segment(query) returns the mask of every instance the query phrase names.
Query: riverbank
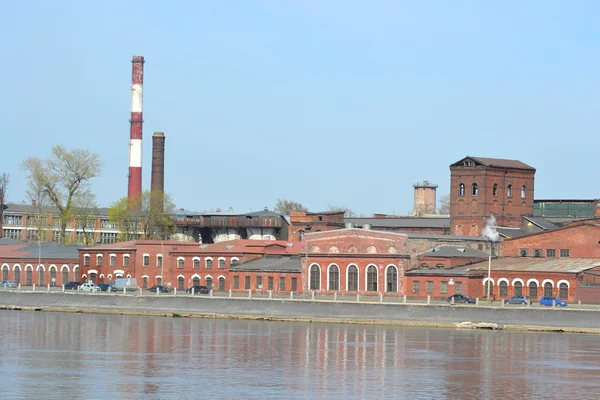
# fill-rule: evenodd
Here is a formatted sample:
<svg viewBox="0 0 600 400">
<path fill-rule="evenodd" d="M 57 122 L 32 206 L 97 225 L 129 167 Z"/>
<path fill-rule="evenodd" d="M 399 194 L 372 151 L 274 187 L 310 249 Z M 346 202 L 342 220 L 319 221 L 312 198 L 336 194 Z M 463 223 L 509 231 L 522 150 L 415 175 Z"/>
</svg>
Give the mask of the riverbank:
<svg viewBox="0 0 600 400">
<path fill-rule="evenodd" d="M 600 309 L 547 308 L 508 307 L 502 308 L 485 306 L 406 304 L 392 303 L 294 299 L 250 299 L 195 296 L 176 296 L 94 294 L 0 291 L 0 309 L 31 311 L 62 312 L 200 318 L 238 319 L 276 321 L 383 325 L 398 326 L 548 332 L 558 332 L 600 334 Z"/>
</svg>

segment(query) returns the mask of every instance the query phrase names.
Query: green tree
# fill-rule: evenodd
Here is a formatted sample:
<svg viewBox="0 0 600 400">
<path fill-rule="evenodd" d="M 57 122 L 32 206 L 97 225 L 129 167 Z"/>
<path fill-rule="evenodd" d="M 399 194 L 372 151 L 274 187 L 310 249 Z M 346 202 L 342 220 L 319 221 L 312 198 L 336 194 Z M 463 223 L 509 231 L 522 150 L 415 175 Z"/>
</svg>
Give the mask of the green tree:
<svg viewBox="0 0 600 400">
<path fill-rule="evenodd" d="M 30 157 L 21 163 L 21 168 L 26 172 L 29 183 L 29 191 L 38 191 L 44 200 L 48 199 L 50 204 L 57 209 L 60 220 L 60 243 L 64 245 L 67 241 L 66 229 L 70 220 L 74 217 L 74 206 L 85 203 L 92 194 L 90 181 L 101 173 L 102 163 L 98 154 L 82 149 L 67 150 L 64 146 L 58 145 L 52 148 L 50 156 L 46 160 L 35 157 Z"/>
</svg>

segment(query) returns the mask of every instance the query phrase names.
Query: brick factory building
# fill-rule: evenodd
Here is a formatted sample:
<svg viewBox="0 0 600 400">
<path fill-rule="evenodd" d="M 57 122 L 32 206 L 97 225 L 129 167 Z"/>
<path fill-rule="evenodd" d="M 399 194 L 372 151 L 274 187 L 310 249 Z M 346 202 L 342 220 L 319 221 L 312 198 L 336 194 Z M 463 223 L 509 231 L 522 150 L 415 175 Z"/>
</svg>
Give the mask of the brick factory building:
<svg viewBox="0 0 600 400">
<path fill-rule="evenodd" d="M 521 215 L 533 215 L 533 200 L 534 192 L 535 168 L 516 160 L 473 157 L 468 156 L 450 165 L 451 176 L 450 197 L 451 233 L 457 235 L 479 236 L 489 216 L 493 214 L 496 219 L 497 226 L 514 227 L 520 227 L 522 223 Z"/>
<path fill-rule="evenodd" d="M 2 273 L 2 280 L 11 280 L 24 286 L 30 286 L 34 284 L 38 286 L 60 286 L 72 280 L 77 280 L 79 273 L 78 251 L 76 247 L 59 245 L 54 243 L 40 243 L 26 242 L 5 238 L 0 238 L 0 266 Z"/>
</svg>

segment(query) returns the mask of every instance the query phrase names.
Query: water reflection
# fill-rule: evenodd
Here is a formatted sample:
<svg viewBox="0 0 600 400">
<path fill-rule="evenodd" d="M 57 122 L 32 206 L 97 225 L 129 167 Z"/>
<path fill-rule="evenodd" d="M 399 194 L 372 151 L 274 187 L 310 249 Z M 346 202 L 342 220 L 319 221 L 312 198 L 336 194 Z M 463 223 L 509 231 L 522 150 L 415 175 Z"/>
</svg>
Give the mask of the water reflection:
<svg viewBox="0 0 600 400">
<path fill-rule="evenodd" d="M 0 343 L 5 354 L 0 360 L 0 375 L 4 381 L 5 398 L 60 398 L 76 396 L 87 398 L 193 397 L 330 398 L 532 398 L 542 396 L 569 399 L 585 398 L 600 389 L 600 383 L 595 379 L 600 373 L 600 348 L 596 336 L 429 329 L 414 329 L 366 326 L 260 322 L 2 311 L 0 315 Z"/>
</svg>

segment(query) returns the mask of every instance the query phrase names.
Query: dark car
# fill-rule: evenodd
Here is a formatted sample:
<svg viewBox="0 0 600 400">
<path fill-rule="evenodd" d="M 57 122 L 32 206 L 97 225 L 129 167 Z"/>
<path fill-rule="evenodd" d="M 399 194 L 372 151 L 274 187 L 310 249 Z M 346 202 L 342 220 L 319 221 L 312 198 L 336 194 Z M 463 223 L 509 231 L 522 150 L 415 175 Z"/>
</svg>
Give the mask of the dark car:
<svg viewBox="0 0 600 400">
<path fill-rule="evenodd" d="M 195 285 L 186 290 L 186 293 L 192 293 L 192 291 L 196 294 L 206 294 L 210 293 L 210 291 L 207 286 Z"/>
<path fill-rule="evenodd" d="M 553 300 L 556 305 L 556 306 L 565 307 L 567 306 L 567 302 L 564 301 L 556 297 L 552 296 L 544 296 L 540 298 L 540 305 L 551 306 L 553 306 Z"/>
<path fill-rule="evenodd" d="M 77 289 L 81 284 L 81 282 L 75 281 L 70 281 L 72 282 L 68 282 L 64 285 L 64 289 L 67 290 L 77 290 Z"/>
<path fill-rule="evenodd" d="M 476 304 L 476 300 L 469 297 L 465 295 L 459 294 L 455 294 L 447 298 L 447 302 L 451 303 L 453 298 L 455 303 Z"/>
<path fill-rule="evenodd" d="M 528 304 L 532 304 L 532 299 L 528 296 L 514 296 L 512 297 L 504 300 L 505 305 L 506 304 L 520 304 L 524 305 Z"/>
<path fill-rule="evenodd" d="M 163 293 L 169 293 L 170 291 L 171 290 L 167 287 L 162 285 L 157 285 L 148 289 L 148 292 L 155 293 L 158 291 L 158 292 Z"/>
<path fill-rule="evenodd" d="M 110 284 L 100 283 L 102 284 L 98 284 L 98 285 L 102 291 L 106 292 L 107 291 L 112 292 L 116 292 L 117 290 L 117 289 L 114 285 Z"/>
</svg>

